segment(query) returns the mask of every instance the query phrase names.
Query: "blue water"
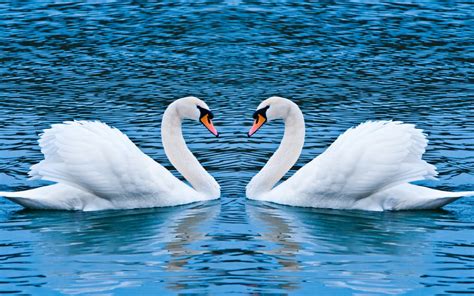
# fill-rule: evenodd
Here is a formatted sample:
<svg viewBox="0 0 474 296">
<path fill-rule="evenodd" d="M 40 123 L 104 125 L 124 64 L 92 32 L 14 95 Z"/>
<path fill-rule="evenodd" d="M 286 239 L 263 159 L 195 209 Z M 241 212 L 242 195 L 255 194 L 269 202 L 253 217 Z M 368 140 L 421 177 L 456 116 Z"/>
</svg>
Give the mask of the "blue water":
<svg viewBox="0 0 474 296">
<path fill-rule="evenodd" d="M 287 1 L 259 2 L 232 0 L 222 2 L 186 1 L 149 4 L 144 2 L 118 3 L 49 3 L 24 1 L 0 5 L 0 190 L 22 190 L 48 183 L 26 180 L 29 166 L 43 159 L 36 142 L 40 131 L 53 123 L 74 119 L 97 119 L 121 129 L 148 154 L 168 168 L 173 169 L 163 153 L 159 130 L 162 113 L 168 104 L 181 96 L 194 95 L 204 99 L 216 113 L 215 124 L 223 137 L 216 139 L 195 122 L 184 125 L 186 139 L 193 152 L 222 186 L 221 200 L 165 209 L 93 212 L 30 212 L 0 197 L 0 292 L 20 294 L 98 294 L 102 295 L 175 294 L 222 294 L 369 295 L 474 293 L 474 198 L 464 198 L 438 211 L 381 213 L 293 208 L 249 201 L 244 196 L 245 185 L 275 150 L 283 133 L 281 122 L 271 123 L 249 140 L 245 135 L 252 121 L 251 115 L 261 100 L 272 95 L 285 96 L 297 102 L 305 114 L 307 134 L 304 152 L 294 169 L 298 169 L 327 147 L 342 131 L 367 119 L 393 119 L 414 123 L 426 131 L 430 141 L 425 159 L 439 168 L 440 180 L 420 183 L 444 190 L 474 190 L 474 90 L 472 82 L 474 75 L 474 6 L 471 1 L 324 1 L 307 4 Z"/>
</svg>

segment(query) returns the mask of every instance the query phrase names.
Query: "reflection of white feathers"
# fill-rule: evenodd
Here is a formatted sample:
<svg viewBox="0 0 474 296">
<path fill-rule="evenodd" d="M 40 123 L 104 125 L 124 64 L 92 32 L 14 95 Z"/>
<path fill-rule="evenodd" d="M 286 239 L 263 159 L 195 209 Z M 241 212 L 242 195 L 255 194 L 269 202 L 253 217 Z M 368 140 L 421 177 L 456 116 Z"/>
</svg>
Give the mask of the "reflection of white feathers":
<svg viewBox="0 0 474 296">
<path fill-rule="evenodd" d="M 367 122 L 346 131 L 323 153 L 304 166 L 286 181 L 273 188 L 266 182 L 279 181 L 271 178 L 271 174 L 282 176 L 296 161 L 304 141 L 304 133 L 295 130 L 304 127 L 303 115 L 297 105 L 285 99 L 274 97 L 260 104 L 270 106 L 269 111 L 273 108 L 286 108 L 283 119 L 287 122 L 285 134 L 280 147 L 262 170 L 249 184 L 247 193 L 250 198 L 297 206 L 345 209 L 356 209 L 380 211 L 385 210 L 427 209 L 438 208 L 462 196 L 474 195 L 474 192 L 446 192 L 409 184 L 409 182 L 434 178 L 437 174 L 435 167 L 421 159 L 428 141 L 423 133 L 413 125 L 400 122 L 384 121 Z M 259 186 L 267 189 L 262 191 Z"/>
<path fill-rule="evenodd" d="M 178 109 L 184 105 L 192 105 L 195 110 L 201 100 L 185 98 L 174 102 L 166 111 L 163 117 L 164 124 L 180 130 L 162 130 L 165 149 L 179 151 L 183 158 L 188 157 L 190 161 L 184 164 L 182 159 L 170 159 L 177 167 L 184 166 L 191 172 L 184 176 L 208 185 L 214 189 L 210 192 L 195 190 L 172 175 L 168 170 L 145 154 L 124 134 L 117 129 L 100 122 L 78 121 L 56 124 L 44 132 L 39 141 L 44 160 L 31 167 L 30 176 L 34 179 L 39 179 L 57 182 L 57 184 L 20 192 L 4 192 L 0 194 L 28 208 L 47 209 L 84 210 L 119 209 L 170 206 L 211 199 L 219 197 L 218 186 L 214 179 L 204 170 L 186 147 L 182 136 Z M 189 166 L 194 166 L 195 170 L 189 170 Z M 166 120 L 173 122 L 167 124 Z"/>
<path fill-rule="evenodd" d="M 205 202 L 185 206 L 151 209 L 141 209 L 125 211 L 105 211 L 85 214 L 69 214 L 45 215 L 41 213 L 30 213 L 35 223 L 22 223 L 17 230 L 38 242 L 30 252 L 40 267 L 51 265 L 55 266 L 55 271 L 48 274 L 48 288 L 67 295 L 75 294 L 94 293 L 112 294 L 119 287 L 144 287 L 157 277 L 156 275 L 171 270 L 183 269 L 184 271 L 209 250 L 201 246 L 206 244 L 207 232 L 201 231 L 208 223 L 212 223 L 218 214 L 220 207 L 219 203 Z M 182 277 L 166 277 L 162 279 L 168 286 L 179 285 Z M 81 272 L 71 273 L 71 269 L 81 269 L 85 263 L 88 267 Z M 64 265 L 71 257 L 75 259 Z M 69 284 L 64 285 L 65 278 Z"/>
<path fill-rule="evenodd" d="M 282 270 L 301 272 L 302 281 L 318 278 L 318 282 L 327 287 L 343 287 L 351 290 L 354 294 L 379 291 L 379 294 L 399 294 L 413 289 L 412 282 L 392 276 L 396 274 L 402 274 L 408 264 L 423 264 L 426 255 L 431 253 L 431 248 L 410 248 L 414 245 L 424 246 L 427 234 L 420 225 L 431 227 L 436 223 L 433 217 L 422 217 L 418 214 L 407 212 L 396 212 L 389 215 L 381 213 L 374 213 L 370 215 L 361 211 L 330 211 L 308 208 L 282 206 L 266 203 L 249 203 L 246 208 L 252 225 L 257 226 L 259 251 L 281 265 Z M 302 287 L 301 293 L 311 295 L 311 287 Z"/>
</svg>

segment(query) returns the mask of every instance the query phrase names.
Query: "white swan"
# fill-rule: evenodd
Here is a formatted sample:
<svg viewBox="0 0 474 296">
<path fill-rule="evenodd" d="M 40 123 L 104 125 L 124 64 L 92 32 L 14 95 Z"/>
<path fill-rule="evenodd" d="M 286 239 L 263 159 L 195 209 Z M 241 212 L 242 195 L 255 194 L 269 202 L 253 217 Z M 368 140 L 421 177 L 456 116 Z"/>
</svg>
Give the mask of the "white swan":
<svg viewBox="0 0 474 296">
<path fill-rule="evenodd" d="M 288 179 L 275 187 L 275 185 L 296 162 L 301 152 L 304 143 L 305 129 L 303 114 L 297 105 L 289 100 L 278 97 L 271 97 L 260 104 L 254 114 L 254 124 L 247 135 L 252 136 L 265 122 L 276 119 L 283 119 L 285 123 L 285 132 L 279 147 L 260 172 L 247 184 L 246 193 L 248 198 L 295 206 L 341 209 L 355 209 L 375 211 L 392 210 L 433 209 L 441 207 L 463 196 L 474 195 L 474 192 L 447 192 L 410 184 L 409 182 L 426 179 L 433 179 L 437 174 L 435 167 L 421 159 L 428 141 L 420 129 L 416 129 L 413 125 L 400 122 L 384 121 L 367 122 L 346 131 L 323 153 L 304 166 Z"/>
<path fill-rule="evenodd" d="M 213 116 L 208 107 L 202 100 L 194 97 L 187 97 L 175 101 L 169 105 L 163 116 L 161 128 L 162 142 L 166 154 L 172 164 L 192 186 L 192 188 L 171 174 L 168 170 L 145 154 L 124 134 L 117 129 L 100 122 L 78 121 L 52 125 L 52 128 L 45 130 L 38 143 L 45 158 L 39 163 L 32 166 L 29 174 L 32 178 L 58 182 L 56 184 L 19 192 L 0 192 L 1 195 L 27 208 L 39 209 L 78 210 L 88 211 L 112 209 L 125 209 L 170 206 L 220 198 L 220 187 L 213 177 L 207 173 L 187 147 L 182 135 L 181 124 L 183 119 L 199 120 L 214 136 L 218 134 L 211 121 Z"/>
</svg>

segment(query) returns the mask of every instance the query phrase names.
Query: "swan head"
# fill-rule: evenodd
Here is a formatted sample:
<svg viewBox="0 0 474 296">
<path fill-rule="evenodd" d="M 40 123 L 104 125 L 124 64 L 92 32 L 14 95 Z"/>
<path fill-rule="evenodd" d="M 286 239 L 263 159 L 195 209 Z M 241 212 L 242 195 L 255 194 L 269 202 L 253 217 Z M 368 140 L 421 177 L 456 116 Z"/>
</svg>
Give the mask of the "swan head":
<svg viewBox="0 0 474 296">
<path fill-rule="evenodd" d="M 214 116 L 207 104 L 202 100 L 195 97 L 189 96 L 191 97 L 186 97 L 176 100 L 173 104 L 175 105 L 178 116 L 182 119 L 189 119 L 193 120 L 198 121 L 206 127 L 214 136 L 218 137 L 219 133 L 212 123 Z"/>
<path fill-rule="evenodd" d="M 287 119 L 289 112 L 296 104 L 289 100 L 285 98 L 273 96 L 265 100 L 260 103 L 253 115 L 254 121 L 253 125 L 248 133 L 248 137 L 250 137 L 255 133 L 267 122 L 277 119 Z"/>
</svg>

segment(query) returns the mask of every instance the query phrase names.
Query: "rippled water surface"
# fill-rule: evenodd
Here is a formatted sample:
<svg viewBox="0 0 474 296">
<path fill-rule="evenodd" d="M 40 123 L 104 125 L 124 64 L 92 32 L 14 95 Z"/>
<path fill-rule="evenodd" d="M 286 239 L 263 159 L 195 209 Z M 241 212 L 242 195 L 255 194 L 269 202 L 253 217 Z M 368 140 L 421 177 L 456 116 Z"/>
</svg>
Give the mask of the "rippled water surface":
<svg viewBox="0 0 474 296">
<path fill-rule="evenodd" d="M 474 190 L 474 127 L 473 98 L 474 5 L 469 1 L 388 1 L 324 1 L 307 5 L 283 1 L 262 3 L 231 0 L 223 2 L 107 3 L 69 3 L 49 4 L 24 1 L 16 4 L 0 4 L 0 190 L 21 190 L 47 183 L 27 180 L 29 166 L 43 159 L 36 142 L 40 131 L 53 123 L 74 119 L 97 119 L 121 129 L 149 155 L 172 170 L 163 152 L 159 128 L 162 114 L 168 103 L 187 94 L 204 98 L 215 112 L 215 124 L 223 136 L 217 139 L 196 123 L 185 123 L 185 136 L 192 150 L 223 187 L 221 200 L 172 208 L 84 213 L 27 211 L 0 197 L 0 292 L 24 294 L 110 294 L 129 295 L 141 293 L 170 294 L 272 293 L 277 294 L 427 294 L 474 293 L 474 198 L 463 198 L 439 211 L 384 213 L 305 209 L 246 201 L 243 188 L 276 148 L 283 132 L 281 123 L 272 123 L 250 140 L 245 135 L 258 102 L 271 95 L 285 96 L 297 102 L 306 116 L 307 134 L 304 152 L 294 169 L 301 167 L 328 146 L 344 130 L 367 119 L 392 119 L 415 123 L 427 132 L 430 142 L 425 158 L 439 168 L 440 180 L 421 183 L 444 190 Z"/>
</svg>

